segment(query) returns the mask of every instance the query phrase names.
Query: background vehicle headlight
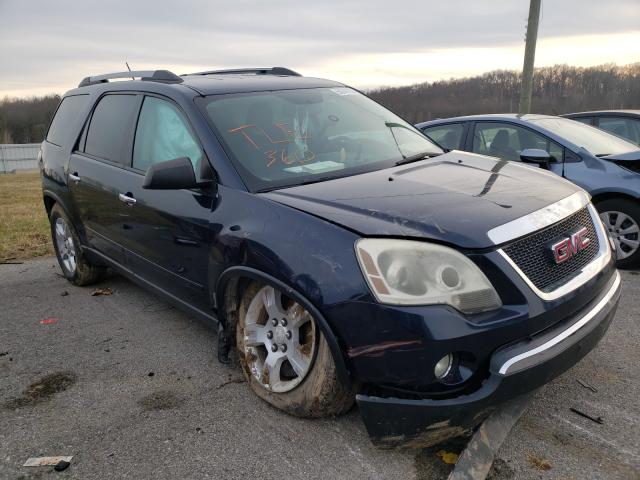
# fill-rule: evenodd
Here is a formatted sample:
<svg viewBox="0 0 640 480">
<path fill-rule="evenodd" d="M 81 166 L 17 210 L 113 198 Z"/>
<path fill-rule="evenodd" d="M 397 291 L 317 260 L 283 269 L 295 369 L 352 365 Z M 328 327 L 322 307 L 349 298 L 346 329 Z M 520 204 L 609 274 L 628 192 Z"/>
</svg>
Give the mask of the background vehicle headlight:
<svg viewBox="0 0 640 480">
<path fill-rule="evenodd" d="M 356 242 L 356 252 L 360 266 L 371 289 L 380 303 L 410 305 L 447 304 L 465 313 L 470 314 L 499 308 L 502 304 L 496 291 L 481 270 L 470 259 L 453 249 L 432 243 L 405 240 L 389 239 L 362 239 Z"/>
</svg>

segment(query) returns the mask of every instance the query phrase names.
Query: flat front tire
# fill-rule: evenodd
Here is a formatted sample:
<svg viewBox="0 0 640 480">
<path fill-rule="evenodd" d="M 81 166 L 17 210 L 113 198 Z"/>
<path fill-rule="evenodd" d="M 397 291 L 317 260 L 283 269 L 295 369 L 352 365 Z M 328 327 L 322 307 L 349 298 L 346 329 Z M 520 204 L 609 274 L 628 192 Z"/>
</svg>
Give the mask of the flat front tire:
<svg viewBox="0 0 640 480">
<path fill-rule="evenodd" d="M 274 287 L 253 281 L 247 287 L 241 299 L 236 332 L 236 343 L 241 366 L 251 389 L 260 397 L 275 407 L 293 415 L 304 417 L 318 417 L 336 415 L 346 412 L 352 406 L 355 396 L 354 389 L 346 387 L 338 380 L 334 361 L 326 340 L 312 315 L 298 303 L 287 297 Z"/>
<path fill-rule="evenodd" d="M 72 283 L 78 286 L 88 285 L 96 282 L 102 278 L 106 270 L 104 267 L 93 265 L 87 260 L 80 247 L 80 242 L 76 230 L 62 208 L 57 203 L 51 210 L 50 218 L 51 234 L 55 252 L 60 266 L 65 277 Z"/>
</svg>

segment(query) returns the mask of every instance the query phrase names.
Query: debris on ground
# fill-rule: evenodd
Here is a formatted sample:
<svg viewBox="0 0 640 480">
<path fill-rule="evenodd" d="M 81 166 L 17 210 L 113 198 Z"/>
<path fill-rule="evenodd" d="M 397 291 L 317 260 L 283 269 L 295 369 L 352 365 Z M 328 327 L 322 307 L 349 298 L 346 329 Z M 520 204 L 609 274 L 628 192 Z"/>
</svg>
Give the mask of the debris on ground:
<svg viewBox="0 0 640 480">
<path fill-rule="evenodd" d="M 441 459 L 444 463 L 452 465 L 456 463 L 458 461 L 459 455 L 459 454 L 452 452 L 448 452 L 445 450 L 440 450 L 436 452 L 436 455 L 441 458 Z"/>
<path fill-rule="evenodd" d="M 43 325 L 48 325 L 57 323 L 58 319 L 59 318 L 54 317 L 50 317 L 40 321 L 40 324 Z"/>
<path fill-rule="evenodd" d="M 532 453 L 531 452 L 528 456 L 528 460 L 531 466 L 539 470 L 544 470 L 544 471 L 552 469 L 550 463 L 546 460 Z"/>
<path fill-rule="evenodd" d="M 59 294 L 64 297 L 64 296 L 68 296 L 69 295 L 68 291 L 64 290 L 66 291 L 63 291 Z"/>
<path fill-rule="evenodd" d="M 0 357 L 8 355 L 10 353 L 7 351 L 3 352 L 0 352 Z"/>
<path fill-rule="evenodd" d="M 5 265 L 17 265 L 22 264 L 25 262 L 17 261 L 2 261 L 0 264 Z"/>
<path fill-rule="evenodd" d="M 579 410 L 575 408 L 571 407 L 570 406 L 570 411 L 599 424 L 603 424 L 604 422 L 603 418 L 599 416 L 598 417 L 594 417 Z"/>
<path fill-rule="evenodd" d="M 153 377 L 155 374 L 154 372 L 149 372 L 148 375 L 149 377 Z"/>
<path fill-rule="evenodd" d="M 32 457 L 28 459 L 23 465 L 25 467 L 55 466 L 63 462 L 67 463 L 67 468 L 70 463 L 72 456 L 50 456 L 48 457 Z"/>
<path fill-rule="evenodd" d="M 596 388 L 590 385 L 585 382 L 581 381 L 580 379 L 576 379 L 577 383 L 578 383 L 585 388 L 589 389 L 590 390 L 594 393 L 597 393 L 598 391 Z"/>
<path fill-rule="evenodd" d="M 69 467 L 70 466 L 70 462 L 65 460 L 61 460 L 54 466 L 54 470 L 57 471 L 63 471 Z"/>
<path fill-rule="evenodd" d="M 101 289 L 96 289 L 92 292 L 91 296 L 108 296 L 113 294 L 113 293 L 112 289 L 108 288 L 103 288 Z"/>
<path fill-rule="evenodd" d="M 220 389 L 230 384 L 236 384 L 243 383 L 246 381 L 244 377 L 241 377 L 237 378 L 233 378 L 226 381 L 220 384 L 219 384 L 217 388 Z"/>
</svg>

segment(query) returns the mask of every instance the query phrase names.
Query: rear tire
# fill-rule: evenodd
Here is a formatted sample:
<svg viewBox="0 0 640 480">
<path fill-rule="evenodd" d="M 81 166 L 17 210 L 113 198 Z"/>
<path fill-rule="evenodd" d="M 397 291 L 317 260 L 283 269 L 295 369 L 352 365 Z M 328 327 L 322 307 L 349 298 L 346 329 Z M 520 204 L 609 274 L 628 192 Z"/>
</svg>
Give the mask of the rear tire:
<svg viewBox="0 0 640 480">
<path fill-rule="evenodd" d="M 82 250 L 78 235 L 72 223 L 63 210 L 57 203 L 52 208 L 50 216 L 51 234 L 55 252 L 60 266 L 64 275 L 69 281 L 75 285 L 80 286 L 88 285 L 96 282 L 103 278 L 106 271 L 105 267 L 98 266 L 91 264 L 85 256 Z"/>
<path fill-rule="evenodd" d="M 326 340 L 312 316 L 300 305 L 273 287 L 257 282 L 252 282 L 247 287 L 241 299 L 236 330 L 236 343 L 241 366 L 251 389 L 261 398 L 273 406 L 290 414 L 302 417 L 321 417 L 341 414 L 349 410 L 355 400 L 355 389 L 346 387 L 338 380 L 335 363 Z"/>
<path fill-rule="evenodd" d="M 617 266 L 621 268 L 633 268 L 640 265 L 640 204 L 632 200 L 623 198 L 615 198 L 602 201 L 597 203 L 596 207 L 604 224 L 609 234 L 613 239 L 616 246 L 616 252 L 618 257 Z"/>
</svg>

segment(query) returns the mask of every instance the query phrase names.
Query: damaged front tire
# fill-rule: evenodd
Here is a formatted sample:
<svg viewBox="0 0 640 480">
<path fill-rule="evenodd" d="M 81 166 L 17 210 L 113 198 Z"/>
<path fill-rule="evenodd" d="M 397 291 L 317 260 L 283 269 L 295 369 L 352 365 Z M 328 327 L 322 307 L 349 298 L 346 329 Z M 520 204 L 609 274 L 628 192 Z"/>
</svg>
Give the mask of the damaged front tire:
<svg viewBox="0 0 640 480">
<path fill-rule="evenodd" d="M 354 401 L 354 390 L 346 387 L 338 380 L 335 364 L 326 340 L 310 313 L 302 306 L 272 286 L 253 281 L 247 287 L 241 299 L 236 332 L 236 343 L 241 365 L 248 382 L 254 392 L 273 406 L 293 415 L 304 417 L 318 417 L 341 414 L 349 410 Z"/>
</svg>

